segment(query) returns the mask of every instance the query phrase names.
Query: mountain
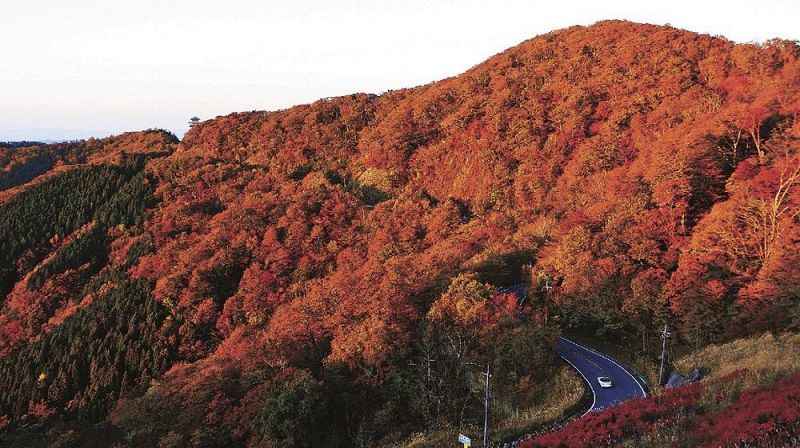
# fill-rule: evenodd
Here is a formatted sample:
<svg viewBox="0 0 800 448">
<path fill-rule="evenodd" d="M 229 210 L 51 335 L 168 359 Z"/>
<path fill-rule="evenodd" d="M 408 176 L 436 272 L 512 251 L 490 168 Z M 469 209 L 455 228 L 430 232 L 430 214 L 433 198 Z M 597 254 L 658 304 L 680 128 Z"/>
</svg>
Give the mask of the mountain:
<svg viewBox="0 0 800 448">
<path fill-rule="evenodd" d="M 494 432 L 508 432 L 546 405 L 565 413 L 579 404 L 580 384 L 551 351 L 556 336 L 563 332 L 618 341 L 652 370 L 660 343 L 654 329 L 669 324 L 677 352 L 767 331 L 797 331 L 800 326 L 800 222 L 800 45 L 784 40 L 746 45 L 667 27 L 614 21 L 556 31 L 522 43 L 451 79 L 380 95 L 356 94 L 274 112 L 235 113 L 194 126 L 179 143 L 171 134 L 156 131 L 0 153 L 1 181 L 8 185 L 0 205 L 0 419 L 5 445 L 104 446 L 382 446 L 403 441 L 415 433 L 450 434 L 482 424 L 481 365 L 491 364 Z M 522 305 L 496 288 L 524 282 L 529 298 Z"/>
<path fill-rule="evenodd" d="M 53 144 L 46 144 L 38 142 L 22 142 L 0 143 L 0 198 L 12 195 L 11 189 L 19 190 L 29 188 L 32 180 L 42 181 L 44 177 L 38 177 L 45 174 L 87 165 L 129 165 L 133 159 L 142 156 L 163 156 L 171 145 L 178 142 L 175 136 L 162 131 L 152 130 L 141 132 L 132 132 L 100 140 L 93 139 Z"/>
</svg>

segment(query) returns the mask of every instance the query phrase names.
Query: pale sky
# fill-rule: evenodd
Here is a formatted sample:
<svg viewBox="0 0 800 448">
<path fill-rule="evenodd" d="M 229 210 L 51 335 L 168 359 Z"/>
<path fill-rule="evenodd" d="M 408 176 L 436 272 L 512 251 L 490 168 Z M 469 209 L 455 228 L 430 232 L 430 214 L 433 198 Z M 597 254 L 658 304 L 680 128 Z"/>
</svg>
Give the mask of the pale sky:
<svg viewBox="0 0 800 448">
<path fill-rule="evenodd" d="M 189 117 L 196 115 L 204 119 L 237 111 L 280 109 L 325 97 L 360 92 L 380 93 L 389 89 L 409 87 L 456 75 L 496 53 L 539 34 L 576 24 L 587 25 L 603 19 L 624 19 L 672 26 L 726 37 L 738 42 L 761 41 L 775 37 L 800 41 L 800 0 L 660 1 L 476 0 L 263 0 L 0 0 L 0 140 L 85 138 L 154 127 L 165 128 L 182 137 Z"/>
</svg>

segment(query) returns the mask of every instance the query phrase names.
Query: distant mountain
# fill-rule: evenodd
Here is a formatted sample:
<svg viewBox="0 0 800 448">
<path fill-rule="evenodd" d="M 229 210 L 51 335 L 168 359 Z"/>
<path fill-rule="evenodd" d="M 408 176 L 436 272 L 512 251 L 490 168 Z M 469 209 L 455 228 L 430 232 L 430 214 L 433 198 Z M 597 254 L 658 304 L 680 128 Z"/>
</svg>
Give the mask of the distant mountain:
<svg viewBox="0 0 800 448">
<path fill-rule="evenodd" d="M 180 142 L 164 132 L 133 133 L 101 140 L 0 151 L 0 173 L 7 185 L 0 207 L 0 376 L 0 421 L 8 428 L 0 439 L 8 446 L 90 446 L 93 439 L 125 446 L 385 446 L 425 430 L 429 446 L 440 446 L 460 429 L 473 431 L 483 422 L 480 371 L 488 362 L 492 371 L 492 432 L 498 439 L 526 429 L 546 407 L 553 419 L 579 405 L 580 393 L 552 352 L 552 342 L 561 331 L 613 339 L 649 370 L 661 345 L 654 329 L 670 325 L 675 351 L 686 351 L 764 331 L 796 331 L 800 326 L 800 121 L 800 45 L 779 39 L 755 46 L 662 26 L 613 21 L 555 31 L 522 43 L 451 79 L 379 95 L 355 94 L 273 112 L 234 113 L 195 125 Z M 495 293 L 497 287 L 523 282 L 529 297 L 519 309 L 516 298 Z"/>
<path fill-rule="evenodd" d="M 56 168 L 68 168 L 80 165 L 108 163 L 115 164 L 123 163 L 130 156 L 151 152 L 159 153 L 171 143 L 177 143 L 176 137 L 163 131 L 146 131 L 138 133 L 128 133 L 100 140 L 95 139 L 72 141 L 73 142 L 47 144 L 40 142 L 14 142 L 0 143 L 0 198 L 10 195 L 2 191 L 15 187 L 25 188 L 26 183 Z"/>
<path fill-rule="evenodd" d="M 93 136 L 97 138 L 110 135 L 110 132 L 86 129 L 45 128 L 11 129 L 4 129 L 0 128 L 0 140 L 11 141 L 36 141 L 44 143 L 54 143 L 78 140 L 83 140 Z"/>
<path fill-rule="evenodd" d="M 7 142 L 0 142 L 0 148 L 20 148 L 30 146 L 38 146 L 51 143 L 56 143 L 52 141 L 46 141 L 42 142 L 36 141 L 9 141 Z"/>
</svg>

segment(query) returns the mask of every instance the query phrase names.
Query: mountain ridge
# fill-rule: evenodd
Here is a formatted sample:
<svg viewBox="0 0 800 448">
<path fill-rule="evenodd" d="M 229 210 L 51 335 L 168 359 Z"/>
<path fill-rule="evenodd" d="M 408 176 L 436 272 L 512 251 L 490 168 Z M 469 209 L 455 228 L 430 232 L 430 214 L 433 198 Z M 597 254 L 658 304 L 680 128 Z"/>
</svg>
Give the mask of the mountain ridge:
<svg viewBox="0 0 800 448">
<path fill-rule="evenodd" d="M 115 155 L 93 155 L 97 165 L 42 183 L 55 191 L 62 181 L 76 198 L 74 216 L 55 209 L 52 218 L 63 226 L 15 241 L 12 259 L 4 260 L 3 290 L 11 291 L 0 309 L 0 347 L 12 347 L 0 361 L 0 373 L 29 372 L 21 376 L 0 375 L 0 405 L 12 429 L 29 420 L 52 425 L 58 415 L 78 424 L 102 421 L 109 433 L 129 432 L 122 446 L 309 446 L 312 439 L 333 446 L 366 446 L 394 441 L 415 430 L 473 425 L 481 416 L 469 363 L 493 364 L 498 421 L 504 421 L 559 388 L 552 380 L 562 374 L 551 348 L 560 331 L 581 331 L 627 339 L 647 357 L 658 343 L 649 328 L 669 323 L 684 346 L 701 346 L 757 332 L 798 329 L 800 318 L 795 299 L 800 277 L 796 265 L 800 170 L 800 46 L 784 40 L 752 45 L 660 26 L 609 21 L 555 31 L 521 43 L 453 78 L 378 95 L 353 94 L 278 111 L 234 113 L 195 125 L 179 143 L 159 133 L 160 149 L 129 164 Z M 531 299 L 521 311 L 496 287 L 524 281 Z M 23 217 L 33 213 L 12 199 L 1 206 Z M 86 185 L 97 185 L 98 202 L 79 195 Z M 109 316 L 110 324 L 92 323 L 92 316 Z M 533 326 L 519 321 L 520 311 Z"/>
</svg>

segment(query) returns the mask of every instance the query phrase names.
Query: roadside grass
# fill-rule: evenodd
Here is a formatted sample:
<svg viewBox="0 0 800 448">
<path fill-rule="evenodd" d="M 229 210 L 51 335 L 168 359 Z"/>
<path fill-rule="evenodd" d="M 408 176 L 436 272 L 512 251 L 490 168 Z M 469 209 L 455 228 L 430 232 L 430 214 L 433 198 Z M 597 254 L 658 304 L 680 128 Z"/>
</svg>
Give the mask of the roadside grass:
<svg viewBox="0 0 800 448">
<path fill-rule="evenodd" d="M 773 382 L 779 378 L 800 370 L 800 334 L 794 333 L 777 334 L 765 333 L 765 334 L 707 346 L 695 351 L 686 351 L 686 347 L 674 347 L 675 357 L 672 364 L 680 373 L 686 373 L 695 368 L 705 369 L 707 379 L 714 379 L 725 376 L 737 370 L 747 369 L 749 380 L 744 386 L 752 387 Z M 658 394 L 661 388 L 658 384 L 658 353 L 652 352 L 642 353 L 641 344 L 631 339 L 620 340 L 596 337 L 583 334 L 566 335 L 571 339 L 609 355 L 625 364 L 646 380 L 653 394 Z"/>
<path fill-rule="evenodd" d="M 585 382 L 574 369 L 563 363 L 553 380 L 547 384 L 542 384 L 538 396 L 543 398 L 537 401 L 529 408 L 500 422 L 493 430 L 491 442 L 500 442 L 534 432 L 549 424 L 571 417 L 574 413 L 578 412 L 584 403 L 584 397 L 587 391 Z"/>
<path fill-rule="evenodd" d="M 578 374 L 564 362 L 562 364 L 550 380 L 536 385 L 532 394 L 537 397 L 529 408 L 519 410 L 491 425 L 490 440 L 493 444 L 534 432 L 571 416 L 583 404 L 586 386 Z M 426 433 L 420 433 L 392 446 L 396 448 L 429 448 L 456 445 L 459 429 L 449 426 L 443 426 Z M 470 426 L 459 431 L 472 437 L 478 446 L 483 432 L 482 426 Z M 502 403 L 494 403 L 493 405 L 502 407 Z"/>
<path fill-rule="evenodd" d="M 675 364 L 680 371 L 686 372 L 694 368 L 703 369 L 706 373 L 705 381 L 709 383 L 726 376 L 731 379 L 724 382 L 717 382 L 715 387 L 708 391 L 701 400 L 701 405 L 709 412 L 717 412 L 728 408 L 737 400 L 743 391 L 773 383 L 784 377 L 800 371 L 800 334 L 786 333 L 775 336 L 770 332 L 757 337 L 741 339 L 726 343 L 708 346 L 701 350 L 678 359 Z"/>
<path fill-rule="evenodd" d="M 800 394 L 800 334 L 794 333 L 765 334 L 710 346 L 676 358 L 677 368 L 683 372 L 699 367 L 707 372 L 703 380 L 694 384 L 668 390 L 655 388 L 653 397 L 641 400 L 634 400 L 574 422 L 557 432 L 544 435 L 528 441 L 524 446 L 586 446 L 610 446 L 663 448 L 670 447 L 707 447 L 730 446 L 765 447 L 800 446 Z"/>
<path fill-rule="evenodd" d="M 448 446 L 455 446 L 459 431 L 447 425 L 429 432 L 416 434 L 410 438 L 398 444 L 391 445 L 391 448 L 428 448 Z"/>
<path fill-rule="evenodd" d="M 713 380 L 730 374 L 736 370 L 746 369 L 753 382 L 749 387 L 770 383 L 781 377 L 800 371 L 800 333 L 786 333 L 775 336 L 771 332 L 757 337 L 741 339 L 726 343 L 707 346 L 699 351 L 680 358 L 675 363 L 680 371 L 688 371 L 694 368 L 700 368 L 705 369 L 707 373 L 706 377 Z"/>
<path fill-rule="evenodd" d="M 743 392 L 769 385 L 800 371 L 800 333 L 785 333 L 777 335 L 767 333 L 760 336 L 735 340 L 730 342 L 708 346 L 696 352 L 688 354 L 676 360 L 675 365 L 683 373 L 695 368 L 701 368 L 707 373 L 702 382 L 709 385 L 698 403 L 702 415 L 712 415 L 728 410 L 743 396 Z M 697 441 L 688 436 L 693 425 L 692 421 L 700 417 L 699 415 L 686 415 L 680 414 L 681 418 L 657 424 L 652 432 L 635 439 L 627 439 L 619 445 L 626 447 L 688 447 L 695 446 Z M 746 446 L 771 447 L 786 446 L 784 440 L 773 440 L 768 435 L 765 439 L 751 442 Z"/>
<path fill-rule="evenodd" d="M 660 422 L 656 423 L 653 431 L 639 438 L 630 438 L 623 441 L 619 444 L 620 447 L 629 448 L 694 448 L 694 445 L 687 441 L 685 427 L 687 423 L 687 415 L 683 413 L 678 413 L 675 420 L 666 423 Z"/>
</svg>

